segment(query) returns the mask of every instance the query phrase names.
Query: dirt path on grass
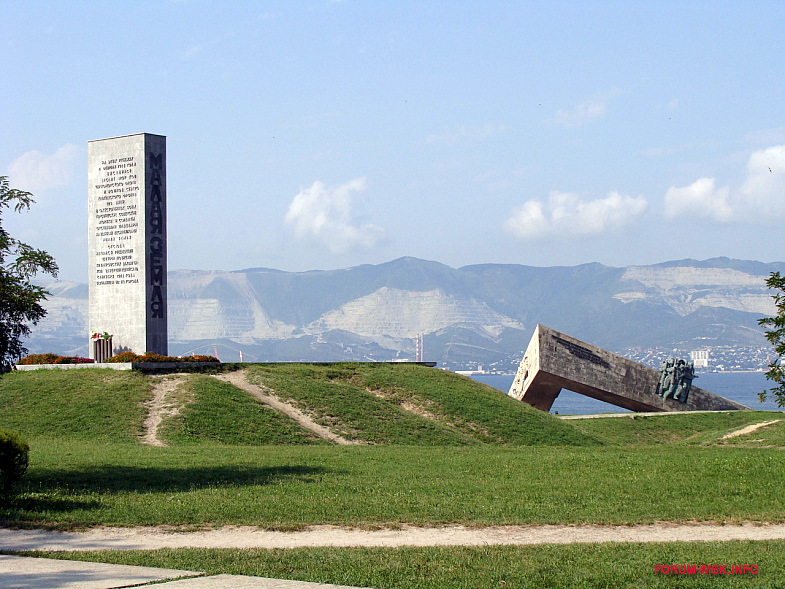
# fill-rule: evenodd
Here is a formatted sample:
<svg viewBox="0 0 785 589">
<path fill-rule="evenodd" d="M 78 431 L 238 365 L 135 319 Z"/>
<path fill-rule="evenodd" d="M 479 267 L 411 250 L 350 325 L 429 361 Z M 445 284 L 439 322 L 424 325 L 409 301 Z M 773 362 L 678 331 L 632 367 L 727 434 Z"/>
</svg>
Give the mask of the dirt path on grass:
<svg viewBox="0 0 785 589">
<path fill-rule="evenodd" d="M 744 435 L 755 431 L 760 428 L 782 421 L 781 419 L 778 419 L 770 421 L 762 422 L 756 424 L 752 424 L 740 429 L 726 434 L 721 437 L 721 439 L 728 439 Z"/>
<path fill-rule="evenodd" d="M 143 423 L 143 434 L 141 438 L 142 443 L 153 446 L 164 447 L 168 445 L 158 437 L 158 429 L 163 419 L 177 415 L 182 409 L 182 405 L 173 398 L 175 392 L 185 379 L 185 375 L 166 375 L 168 376 L 156 377 L 160 381 L 154 385 L 152 398 L 143 404 L 148 413 Z"/>
<path fill-rule="evenodd" d="M 213 376 L 218 379 L 228 383 L 244 391 L 253 396 L 261 402 L 291 418 L 304 428 L 309 430 L 321 438 L 329 440 L 339 445 L 353 445 L 362 443 L 349 440 L 331 431 L 327 428 L 317 423 L 296 407 L 278 398 L 274 391 L 268 387 L 253 384 L 248 381 L 246 371 L 238 371 Z"/>
<path fill-rule="evenodd" d="M 650 525 L 616 526 L 585 525 L 579 526 L 501 526 L 474 528 L 461 526 L 431 527 L 402 526 L 398 529 L 366 530 L 328 526 L 315 526 L 299 532 L 264 531 L 253 527 L 226 527 L 208 531 L 184 532 L 159 528 L 98 528 L 79 533 L 68 533 L 39 530 L 14 530 L 0 529 L 0 549 L 12 551 L 32 550 L 75 551 L 98 550 L 147 550 L 165 548 L 229 548 L 240 549 L 261 548 L 265 549 L 328 546 L 337 547 L 459 546 L 560 544 L 577 543 L 705 541 L 785 539 L 785 524 L 752 524 L 724 525 L 705 523 L 680 524 L 660 523 Z"/>
</svg>

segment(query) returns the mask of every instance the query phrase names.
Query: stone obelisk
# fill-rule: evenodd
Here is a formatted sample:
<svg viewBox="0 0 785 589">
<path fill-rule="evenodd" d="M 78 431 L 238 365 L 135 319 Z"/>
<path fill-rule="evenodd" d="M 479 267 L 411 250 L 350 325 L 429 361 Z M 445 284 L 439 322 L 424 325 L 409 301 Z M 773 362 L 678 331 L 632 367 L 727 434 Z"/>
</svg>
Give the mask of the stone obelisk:
<svg viewBox="0 0 785 589">
<path fill-rule="evenodd" d="M 166 137 L 158 135 L 143 133 L 88 142 L 88 209 L 89 335 L 107 333 L 112 336 L 112 354 L 127 350 L 142 354 L 149 352 L 168 354 L 167 297 L 166 167 Z M 94 345 L 89 343 L 90 356 L 95 358 Z"/>
</svg>

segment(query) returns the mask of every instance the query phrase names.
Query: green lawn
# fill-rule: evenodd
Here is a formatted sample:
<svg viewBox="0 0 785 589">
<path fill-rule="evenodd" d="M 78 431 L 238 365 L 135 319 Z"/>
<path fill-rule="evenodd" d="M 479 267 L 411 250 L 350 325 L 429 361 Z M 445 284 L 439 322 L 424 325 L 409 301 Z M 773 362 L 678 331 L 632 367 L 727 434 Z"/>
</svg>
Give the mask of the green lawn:
<svg viewBox="0 0 785 589">
<path fill-rule="evenodd" d="M 214 574 L 238 574 L 385 589 L 505 588 L 532 589 L 571 587 L 576 589 L 681 588 L 751 587 L 772 589 L 784 587 L 783 572 L 785 568 L 785 541 L 729 542 L 573 545 L 395 548 L 321 548 L 277 550 L 227 550 L 187 549 L 121 552 L 63 553 L 36 553 L 43 556 L 202 571 Z M 702 565 L 723 565 L 730 572 L 732 565 L 756 565 L 758 574 L 662 574 L 654 572 L 656 565 L 697 565 L 697 572 Z"/>
<path fill-rule="evenodd" d="M 634 523 L 664 521 L 785 521 L 782 490 L 785 486 L 785 462 L 780 449 L 670 447 L 616 448 L 534 447 L 270 446 L 202 446 L 155 448 L 136 445 L 36 440 L 32 443 L 30 469 L 22 481 L 20 496 L 0 507 L 0 523 L 7 525 L 72 527 L 102 525 L 164 525 L 208 526 L 243 524 L 288 530 L 313 524 L 372 526 L 400 523 L 427 525 L 458 523 L 470 525 L 570 523 Z"/>
<path fill-rule="evenodd" d="M 303 365 L 254 365 L 249 376 L 343 435 L 372 445 L 341 447 L 328 444 L 233 386 L 200 374 L 187 376 L 177 396 L 184 405 L 180 414 L 163 422 L 161 434 L 172 446 L 163 448 L 140 445 L 139 436 L 155 379 L 137 373 L 99 370 L 24 372 L 0 377 L 0 426 L 18 431 L 31 440 L 30 468 L 15 497 L 0 502 L 0 525 L 70 529 L 95 526 L 169 525 L 187 528 L 248 525 L 290 530 L 321 524 L 373 527 L 394 525 L 631 524 L 664 521 L 785 522 L 785 422 L 725 441 L 720 437 L 745 425 L 780 418 L 777 412 L 741 412 L 566 421 L 535 410 L 467 378 L 418 366 L 373 364 Z M 383 588 L 478 587 L 782 587 L 784 542 L 695 543 L 391 549 L 193 550 L 72 554 L 72 558 L 296 579 Z M 654 575 L 655 564 L 757 565 L 759 575 Z"/>
</svg>

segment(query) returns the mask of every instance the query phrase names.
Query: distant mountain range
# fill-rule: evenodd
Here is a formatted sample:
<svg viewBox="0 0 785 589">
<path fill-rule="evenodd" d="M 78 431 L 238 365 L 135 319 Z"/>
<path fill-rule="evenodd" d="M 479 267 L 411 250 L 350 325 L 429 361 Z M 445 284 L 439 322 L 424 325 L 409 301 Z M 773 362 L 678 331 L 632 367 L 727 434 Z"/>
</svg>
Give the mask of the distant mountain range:
<svg viewBox="0 0 785 589">
<path fill-rule="evenodd" d="M 416 334 L 423 333 L 427 359 L 454 368 L 478 365 L 513 368 L 519 361 L 537 322 L 613 351 L 636 347 L 692 348 L 722 345 L 767 345 L 756 319 L 774 313 L 774 303 L 764 281 L 772 271 L 785 272 L 785 262 L 769 263 L 719 258 L 704 261 L 682 260 L 647 266 L 610 267 L 595 263 L 569 267 L 534 267 L 518 265 L 482 264 L 454 269 L 440 263 L 407 257 L 386 263 L 328 271 L 288 272 L 264 268 L 229 271 L 176 270 L 169 273 L 169 325 L 170 353 L 218 353 L 224 361 L 238 360 L 241 350 L 245 361 L 308 361 L 413 359 Z M 52 295 L 46 303 L 48 314 L 25 343 L 31 351 L 87 355 L 88 285 L 55 281 L 46 285 Z"/>
</svg>

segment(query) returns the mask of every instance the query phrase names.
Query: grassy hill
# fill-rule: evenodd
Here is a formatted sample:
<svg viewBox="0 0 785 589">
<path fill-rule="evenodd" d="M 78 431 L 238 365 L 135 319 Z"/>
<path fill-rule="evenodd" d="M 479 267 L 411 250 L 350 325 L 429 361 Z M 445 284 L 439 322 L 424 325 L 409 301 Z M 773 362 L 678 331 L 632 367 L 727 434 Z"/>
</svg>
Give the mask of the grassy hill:
<svg viewBox="0 0 785 589">
<path fill-rule="evenodd" d="M 165 422 L 160 436 L 170 445 L 213 444 L 240 445 L 315 444 L 327 443 L 286 416 L 259 402 L 245 392 L 231 385 L 203 375 L 190 375 L 179 392 L 180 400 L 184 406 L 180 412 Z"/>
<path fill-rule="evenodd" d="M 417 365 L 372 363 L 340 363 L 327 365 L 307 364 L 245 364 L 248 382 L 266 387 L 282 400 L 301 410 L 317 423 L 356 443 L 376 445 L 456 446 L 473 445 L 538 446 L 621 446 L 738 444 L 781 446 L 785 421 L 748 436 L 724 442 L 722 436 L 743 426 L 778 418 L 770 412 L 695 413 L 664 416 L 564 421 L 535 409 L 481 383 L 456 374 Z M 0 425 L 33 439 L 45 438 L 139 444 L 154 388 L 161 383 L 161 378 L 134 372 L 92 369 L 19 372 L 0 377 Z M 333 444 L 234 386 L 204 374 L 178 375 L 178 388 L 168 402 L 179 410 L 164 418 L 158 436 L 169 445 L 292 445 Z"/>
<path fill-rule="evenodd" d="M 16 431 L 30 438 L 65 438 L 84 441 L 89 440 L 135 443 L 142 432 L 142 425 L 146 412 L 143 402 L 149 399 L 152 380 L 138 372 L 95 369 L 82 370 L 42 370 L 11 373 L 0 377 L 0 426 Z"/>
<path fill-rule="evenodd" d="M 295 364 L 252 365 L 249 369 L 248 380 L 270 387 L 276 395 L 312 416 L 315 421 L 350 440 L 368 444 L 444 446 L 489 444 L 506 445 L 595 446 L 601 444 L 595 437 L 553 417 L 514 400 L 496 390 L 465 377 L 422 366 L 350 363 L 327 365 Z M 58 438 L 135 443 L 143 431 L 143 423 L 154 386 L 161 379 L 137 373 L 95 369 L 83 370 L 17 372 L 0 378 L 0 425 L 32 438 Z M 169 445 L 209 444 L 248 445 L 326 443 L 292 420 L 264 405 L 240 389 L 205 375 L 183 375 L 175 400 L 181 411 L 165 420 L 160 434 Z"/>
<path fill-rule="evenodd" d="M 573 426 L 511 398 L 495 389 L 462 376 L 418 365 L 368 363 L 348 363 L 325 366 L 301 364 L 281 365 L 253 365 L 248 378 L 274 389 L 278 395 L 298 404 L 316 416 L 319 421 L 351 439 L 384 444 L 452 445 L 476 444 L 588 446 L 600 444 L 593 436 L 581 433 Z"/>
</svg>

